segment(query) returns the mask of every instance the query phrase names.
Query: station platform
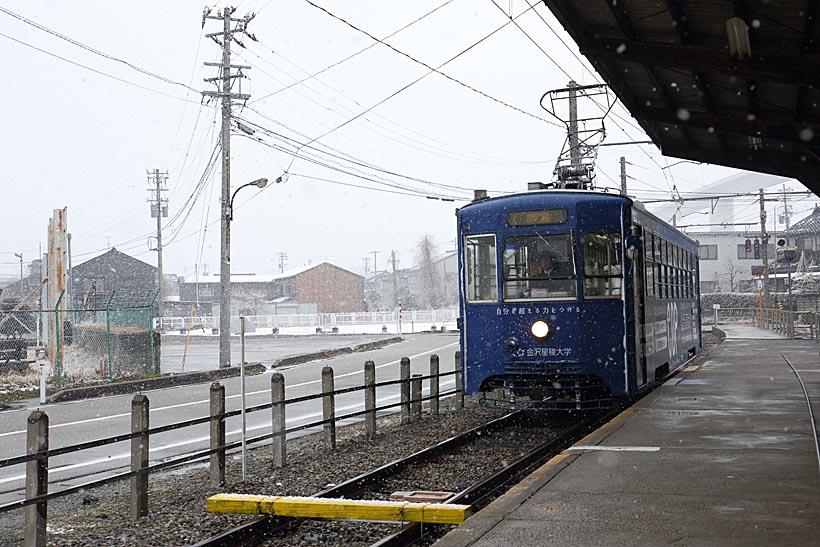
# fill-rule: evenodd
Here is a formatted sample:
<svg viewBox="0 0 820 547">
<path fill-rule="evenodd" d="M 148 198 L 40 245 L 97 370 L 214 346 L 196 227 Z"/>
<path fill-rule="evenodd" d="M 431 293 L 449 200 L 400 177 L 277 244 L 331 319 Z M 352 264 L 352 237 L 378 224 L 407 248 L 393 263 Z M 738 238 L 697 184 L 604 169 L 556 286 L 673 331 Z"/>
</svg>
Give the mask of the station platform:
<svg viewBox="0 0 820 547">
<path fill-rule="evenodd" d="M 800 374 L 812 399 L 820 401 L 820 345 L 810 341 L 790 341 L 772 332 L 745 325 L 719 325 L 727 337 L 698 365 L 690 366 L 609 422 L 542 466 L 522 482 L 439 540 L 435 547 L 592 546 L 820 546 L 820 469 L 806 400 L 798 380 L 782 356 L 786 355 Z"/>
</svg>

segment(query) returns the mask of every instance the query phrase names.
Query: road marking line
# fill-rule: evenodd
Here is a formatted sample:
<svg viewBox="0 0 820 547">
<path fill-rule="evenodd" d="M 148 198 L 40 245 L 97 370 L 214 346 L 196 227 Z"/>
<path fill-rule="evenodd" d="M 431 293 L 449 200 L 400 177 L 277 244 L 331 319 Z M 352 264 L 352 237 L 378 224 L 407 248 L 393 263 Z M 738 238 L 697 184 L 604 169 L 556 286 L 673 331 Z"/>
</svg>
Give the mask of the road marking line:
<svg viewBox="0 0 820 547">
<path fill-rule="evenodd" d="M 602 451 L 625 452 L 655 452 L 660 451 L 660 447 L 642 446 L 613 446 L 591 445 L 581 445 L 575 446 L 566 449 L 566 451 Z"/>
<path fill-rule="evenodd" d="M 49 468 L 49 474 L 52 478 L 58 473 L 89 466 L 104 462 L 130 459 L 131 455 L 130 451 L 126 453 L 117 454 L 82 462 Z M 149 454 L 153 454 L 188 444 L 207 442 L 211 436 L 202 436 L 182 441 L 155 446 L 149 446 Z M 319 411 L 300 415 L 286 420 L 286 428 L 293 427 L 311 419 L 323 416 L 323 412 Z M 0 484 L 26 479 L 25 473 L 0 479 Z M 338 407 L 336 411 L 345 411 L 361 409 L 364 403 L 359 403 Z M 377 404 L 396 400 L 400 398 L 400 392 L 386 397 L 377 398 Z M 272 426 L 269 422 L 257 425 L 246 427 L 246 432 L 262 429 L 268 429 Z M 226 431 L 226 438 L 241 435 L 241 427 L 230 431 Z M 442 383 L 441 387 L 449 387 L 450 384 L 454 385 L 454 381 Z M 102 470 L 97 473 L 105 473 L 111 470 Z M 233 417 L 234 421 L 240 417 Z M 357 417 L 359 421 L 364 417 Z M 397 408 L 392 412 L 398 412 Z"/>
<path fill-rule="evenodd" d="M 50 429 L 90 423 L 111 419 L 130 417 L 130 413 L 121 413 L 107 416 L 104 416 L 71 422 L 50 425 Z M 187 406 L 202 404 L 209 404 L 208 398 L 203 400 L 193 401 L 172 405 L 156 407 L 149 409 L 151 413 L 176 409 Z M 456 342 L 410 356 L 411 360 L 415 358 L 436 352 L 459 344 Z M 321 379 L 290 385 L 285 385 L 288 389 L 321 383 Z M 26 429 L 0 433 L 0 438 L 13 435 L 22 435 L 26 433 Z M 363 371 L 355 371 L 357 372 L 345 373 L 334 377 L 337 379 L 363 374 Z M 271 390 L 268 389 L 245 393 L 247 397 L 260 394 L 269 394 Z M 401 362 L 399 359 L 374 367 L 377 369 L 395 365 Z M 52 407 L 58 408 L 58 404 L 51 405 L 37 406 L 36 409 L 43 410 Z M 241 397 L 241 394 L 234 394 L 226 397 L 226 399 Z M 26 410 L 34 410 L 34 408 Z"/>
</svg>

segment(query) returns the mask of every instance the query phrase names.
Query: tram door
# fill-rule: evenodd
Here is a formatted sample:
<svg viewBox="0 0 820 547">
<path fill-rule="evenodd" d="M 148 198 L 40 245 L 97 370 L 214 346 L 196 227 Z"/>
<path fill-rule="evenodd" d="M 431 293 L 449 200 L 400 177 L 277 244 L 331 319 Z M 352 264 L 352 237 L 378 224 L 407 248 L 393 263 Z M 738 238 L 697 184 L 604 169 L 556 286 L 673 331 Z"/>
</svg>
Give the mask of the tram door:
<svg viewBox="0 0 820 547">
<path fill-rule="evenodd" d="M 647 383 L 646 324 L 646 283 L 644 261 L 644 247 L 643 243 L 638 243 L 634 248 L 633 265 L 632 269 L 633 275 L 633 315 L 635 322 L 636 373 L 637 387 L 641 387 Z M 636 237 L 639 242 L 643 240 L 643 232 L 641 226 L 636 225 L 632 235 Z"/>
</svg>

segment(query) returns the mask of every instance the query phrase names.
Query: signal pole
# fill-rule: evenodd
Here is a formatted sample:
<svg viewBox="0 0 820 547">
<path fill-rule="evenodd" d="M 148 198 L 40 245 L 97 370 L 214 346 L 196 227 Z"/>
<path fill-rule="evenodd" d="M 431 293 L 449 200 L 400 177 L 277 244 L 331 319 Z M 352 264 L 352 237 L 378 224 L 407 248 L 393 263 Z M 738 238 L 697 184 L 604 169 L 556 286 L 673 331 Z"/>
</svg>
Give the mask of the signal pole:
<svg viewBox="0 0 820 547">
<path fill-rule="evenodd" d="M 231 64 L 231 42 L 236 40 L 234 33 L 242 33 L 254 38 L 246 32 L 247 26 L 254 15 L 246 16 L 240 19 L 230 17 L 235 10 L 226 6 L 213 17 L 207 7 L 203 17 L 203 27 L 206 20 L 222 20 L 224 29 L 220 32 L 205 34 L 223 48 L 222 63 L 203 63 L 207 66 L 215 66 L 220 68 L 220 76 L 204 80 L 211 83 L 221 82 L 221 90 L 214 92 L 202 91 L 204 97 L 220 98 L 222 105 L 221 146 L 222 150 L 221 232 L 220 291 L 219 354 L 219 368 L 226 368 L 231 366 L 230 349 L 230 325 L 231 303 L 230 276 L 230 203 L 231 194 L 230 181 L 230 122 L 233 99 L 244 100 L 250 98 L 250 94 L 231 93 L 233 79 L 244 77 L 241 71 L 252 67 Z M 237 74 L 232 74 L 232 68 L 237 69 Z M 236 23 L 236 27 L 232 28 L 232 23 Z"/>
<path fill-rule="evenodd" d="M 151 204 L 151 217 L 156 218 L 157 224 L 157 259 L 158 277 L 157 279 L 159 292 L 158 297 L 158 316 L 162 316 L 165 295 L 163 285 L 162 230 L 162 226 L 161 219 L 168 217 L 168 200 L 162 197 L 162 193 L 167 191 L 164 186 L 168 176 L 167 172 L 160 172 L 157 168 L 152 171 L 147 172 L 149 185 L 148 191 L 152 193 Z"/>
</svg>

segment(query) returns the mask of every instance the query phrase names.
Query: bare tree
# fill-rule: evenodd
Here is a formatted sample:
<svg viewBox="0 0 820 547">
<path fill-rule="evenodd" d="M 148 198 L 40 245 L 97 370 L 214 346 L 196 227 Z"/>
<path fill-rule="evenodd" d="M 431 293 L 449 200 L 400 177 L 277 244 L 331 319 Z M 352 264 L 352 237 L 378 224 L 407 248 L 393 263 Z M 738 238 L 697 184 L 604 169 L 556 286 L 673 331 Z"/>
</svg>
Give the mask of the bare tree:
<svg viewBox="0 0 820 547">
<path fill-rule="evenodd" d="M 727 276 L 729 281 L 730 291 L 728 292 L 734 293 L 736 286 L 736 281 L 737 277 L 740 273 L 740 271 L 736 264 L 730 259 L 727 262 Z"/>
<path fill-rule="evenodd" d="M 420 304 L 431 309 L 437 308 L 443 306 L 443 300 L 441 284 L 434 262 L 434 258 L 437 253 L 437 247 L 431 235 L 425 234 L 418 242 L 416 246 L 416 262 L 418 266 L 420 297 Z"/>
</svg>

